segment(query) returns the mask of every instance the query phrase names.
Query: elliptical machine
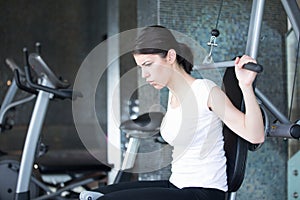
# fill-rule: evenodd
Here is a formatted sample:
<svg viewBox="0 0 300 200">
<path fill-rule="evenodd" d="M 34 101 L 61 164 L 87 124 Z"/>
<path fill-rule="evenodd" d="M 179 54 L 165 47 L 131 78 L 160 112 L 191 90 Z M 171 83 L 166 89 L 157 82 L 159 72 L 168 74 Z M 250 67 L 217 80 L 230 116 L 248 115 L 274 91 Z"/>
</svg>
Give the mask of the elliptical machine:
<svg viewBox="0 0 300 200">
<path fill-rule="evenodd" d="M 16 85 L 22 90 L 32 94 L 29 100 L 36 99 L 36 100 L 27 133 L 21 159 L 17 158 L 9 158 L 6 156 L 1 156 L 0 167 L 0 173 L 1 177 L 0 186 L 0 199 L 14 199 L 18 200 L 39 199 L 69 199 L 73 197 L 78 197 L 78 193 L 73 191 L 73 189 L 80 186 L 85 188 L 89 188 L 88 184 L 105 180 L 111 168 L 98 162 L 92 161 L 80 169 L 76 166 L 76 172 L 71 169 L 66 169 L 68 166 L 61 166 L 62 168 L 58 169 L 60 163 L 55 163 L 55 173 L 59 173 L 63 174 L 72 173 L 71 179 L 54 185 L 47 182 L 42 179 L 44 169 L 49 170 L 49 167 L 41 166 L 44 164 L 37 162 L 36 158 L 41 154 L 47 154 L 40 140 L 40 136 L 50 99 L 74 99 L 81 95 L 73 93 L 72 89 L 68 89 L 69 85 L 66 81 L 60 80 L 50 69 L 41 57 L 38 51 L 29 55 L 27 49 L 23 49 L 25 66 L 23 71 L 17 67 L 14 68 L 14 76 L 13 87 L 9 87 L 9 93 L 5 99 L 6 103 L 1 105 L 1 116 L 4 109 L 3 114 L 11 107 L 13 107 L 12 102 L 14 94 L 17 89 Z M 30 67 L 34 70 L 37 78 L 37 83 L 32 79 Z"/>
<path fill-rule="evenodd" d="M 1 179 L 0 184 L 0 199 L 13 199 L 14 192 L 16 185 L 18 177 L 18 172 L 20 165 L 20 157 L 21 156 L 1 151 L 0 152 L 0 175 Z M 7 116 L 9 111 L 16 107 L 26 103 L 34 100 L 36 96 L 35 92 L 34 92 L 28 96 L 24 97 L 20 99 L 14 100 L 18 90 L 18 87 L 15 79 L 12 79 L 10 86 L 6 93 L 0 108 L 0 133 L 2 133 L 9 130 L 13 128 L 14 121 L 11 116 Z M 25 74 L 23 70 L 17 65 L 13 59 L 7 58 L 6 63 L 13 72 L 18 70 L 19 76 L 19 80 L 24 85 L 25 78 Z M 38 187 L 32 180 L 29 185 L 31 193 L 30 197 L 39 196 L 40 192 Z M 33 170 L 32 175 L 32 179 L 39 179 L 39 173 L 37 170 Z"/>
</svg>

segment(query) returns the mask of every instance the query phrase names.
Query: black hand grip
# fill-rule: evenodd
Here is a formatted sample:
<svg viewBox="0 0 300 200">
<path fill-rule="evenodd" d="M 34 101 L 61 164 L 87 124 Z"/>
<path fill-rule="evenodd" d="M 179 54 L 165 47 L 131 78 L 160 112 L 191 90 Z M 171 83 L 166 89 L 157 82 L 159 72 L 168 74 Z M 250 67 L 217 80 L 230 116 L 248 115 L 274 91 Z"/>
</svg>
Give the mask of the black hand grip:
<svg viewBox="0 0 300 200">
<path fill-rule="evenodd" d="M 264 70 L 263 69 L 262 65 L 250 62 L 250 63 L 245 64 L 243 67 L 245 69 L 259 73 L 260 73 Z"/>
<path fill-rule="evenodd" d="M 37 90 L 41 90 L 45 91 L 54 95 L 54 97 L 62 99 L 72 99 L 72 91 L 64 91 L 66 92 L 59 90 L 55 89 L 50 87 L 37 84 L 35 84 L 32 80 L 30 70 L 28 66 L 26 66 L 24 67 L 25 71 L 25 74 L 28 85 L 32 88 Z"/>
<path fill-rule="evenodd" d="M 20 89 L 33 94 L 38 94 L 38 91 L 32 88 L 27 86 L 27 85 L 22 83 L 18 69 L 15 69 L 14 72 L 14 76 L 16 83 L 16 84 Z"/>
</svg>

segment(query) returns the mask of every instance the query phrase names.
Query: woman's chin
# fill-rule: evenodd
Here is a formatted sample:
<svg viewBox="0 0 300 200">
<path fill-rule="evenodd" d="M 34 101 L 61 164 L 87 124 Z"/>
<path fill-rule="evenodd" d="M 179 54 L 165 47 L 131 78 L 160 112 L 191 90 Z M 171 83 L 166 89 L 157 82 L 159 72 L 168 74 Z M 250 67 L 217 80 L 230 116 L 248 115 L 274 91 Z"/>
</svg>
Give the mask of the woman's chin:
<svg viewBox="0 0 300 200">
<path fill-rule="evenodd" d="M 152 84 L 152 85 L 155 89 L 160 90 L 163 88 L 164 88 L 164 86 L 157 84 Z"/>
</svg>

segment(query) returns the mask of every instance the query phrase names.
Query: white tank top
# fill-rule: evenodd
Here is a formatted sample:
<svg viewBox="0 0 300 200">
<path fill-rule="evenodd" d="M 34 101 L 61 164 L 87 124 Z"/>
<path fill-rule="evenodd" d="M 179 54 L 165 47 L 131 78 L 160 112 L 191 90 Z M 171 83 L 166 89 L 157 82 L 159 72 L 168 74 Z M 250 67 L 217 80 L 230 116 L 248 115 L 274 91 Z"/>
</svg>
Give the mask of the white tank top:
<svg viewBox="0 0 300 200">
<path fill-rule="evenodd" d="M 196 79 L 191 86 L 191 91 L 188 92 L 184 99 L 178 107 L 174 108 L 171 107 L 170 102 L 171 92 L 169 98 L 168 108 L 161 126 L 161 133 L 164 140 L 173 146 L 171 171 L 170 182 L 179 188 L 191 187 L 215 188 L 223 191 L 227 191 L 226 160 L 223 144 L 224 145 L 222 130 L 222 122 L 214 112 L 210 111 L 207 105 L 209 93 L 216 84 L 209 80 L 205 79 Z"/>
</svg>

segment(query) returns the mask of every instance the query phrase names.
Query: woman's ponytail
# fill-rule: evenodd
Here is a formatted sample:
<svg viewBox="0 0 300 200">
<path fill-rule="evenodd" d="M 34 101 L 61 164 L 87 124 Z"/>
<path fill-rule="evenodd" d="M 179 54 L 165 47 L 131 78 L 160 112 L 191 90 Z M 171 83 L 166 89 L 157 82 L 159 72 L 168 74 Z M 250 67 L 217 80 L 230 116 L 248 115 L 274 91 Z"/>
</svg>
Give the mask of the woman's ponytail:
<svg viewBox="0 0 300 200">
<path fill-rule="evenodd" d="M 177 61 L 184 69 L 188 74 L 191 74 L 191 72 L 193 69 L 193 54 L 191 50 L 186 44 L 182 43 L 178 43 L 179 51 L 178 53 L 177 51 Z"/>
</svg>

